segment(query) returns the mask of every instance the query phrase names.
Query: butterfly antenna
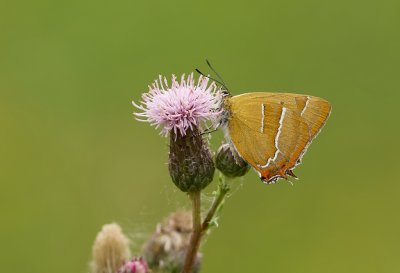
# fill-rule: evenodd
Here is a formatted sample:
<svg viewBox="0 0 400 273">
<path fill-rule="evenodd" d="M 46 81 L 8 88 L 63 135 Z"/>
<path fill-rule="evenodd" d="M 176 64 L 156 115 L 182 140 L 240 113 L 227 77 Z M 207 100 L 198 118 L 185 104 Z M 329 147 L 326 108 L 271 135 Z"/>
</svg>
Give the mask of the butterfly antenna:
<svg viewBox="0 0 400 273">
<path fill-rule="evenodd" d="M 196 68 L 195 71 L 201 75 L 214 81 L 218 83 L 222 86 L 227 90 L 228 90 L 228 89 L 224 83 L 222 80 L 222 82 L 211 77 L 207 75 L 206 75 L 200 71 L 200 70 Z"/>
<path fill-rule="evenodd" d="M 228 88 L 227 88 L 225 83 L 223 79 L 217 71 L 216 71 L 208 60 L 207 58 L 206 61 L 206 62 L 209 67 L 216 75 L 221 82 L 222 82 L 224 87 L 228 90 Z"/>
</svg>

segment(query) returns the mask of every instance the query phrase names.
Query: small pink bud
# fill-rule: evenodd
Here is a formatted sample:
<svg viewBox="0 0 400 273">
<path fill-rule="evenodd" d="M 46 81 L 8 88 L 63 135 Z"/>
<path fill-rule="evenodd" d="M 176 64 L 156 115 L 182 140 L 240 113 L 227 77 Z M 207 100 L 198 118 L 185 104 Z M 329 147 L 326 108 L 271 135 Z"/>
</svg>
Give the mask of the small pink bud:
<svg viewBox="0 0 400 273">
<path fill-rule="evenodd" d="M 133 259 L 125 263 L 117 272 L 118 273 L 148 273 L 149 271 L 148 266 L 146 262 L 142 257 L 138 258 L 134 257 Z"/>
</svg>

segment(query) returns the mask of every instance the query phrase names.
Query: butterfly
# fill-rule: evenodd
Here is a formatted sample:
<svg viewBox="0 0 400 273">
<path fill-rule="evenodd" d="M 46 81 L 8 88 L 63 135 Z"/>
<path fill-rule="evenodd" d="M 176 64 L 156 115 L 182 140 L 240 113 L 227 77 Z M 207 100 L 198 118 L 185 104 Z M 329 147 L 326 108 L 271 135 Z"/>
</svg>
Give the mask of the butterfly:
<svg viewBox="0 0 400 273">
<path fill-rule="evenodd" d="M 199 70 L 194 69 L 200 74 L 220 84 L 223 89 L 224 98 L 222 107 L 223 111 L 219 124 L 224 129 L 226 138 L 231 146 L 233 154 L 243 159 L 255 169 L 264 183 L 268 184 L 273 183 L 282 178 L 287 179 L 288 175 L 297 178 L 293 172 L 294 168 L 299 165 L 310 144 L 314 140 L 325 124 L 331 112 L 331 103 L 319 97 L 290 93 L 258 92 L 246 93 L 235 96 L 231 96 L 225 83 L 222 78 L 206 59 L 207 66 L 218 76 L 218 80 L 204 74 Z"/>
<path fill-rule="evenodd" d="M 223 117 L 222 124 L 225 129 L 227 137 L 235 153 L 251 165 L 258 173 L 262 181 L 268 184 L 273 183 L 277 180 L 289 176 L 296 177 L 292 171 L 301 161 L 309 146 L 325 124 L 331 112 L 331 103 L 321 98 L 299 94 L 283 93 L 254 92 L 233 96 L 227 95 L 223 102 Z"/>
</svg>

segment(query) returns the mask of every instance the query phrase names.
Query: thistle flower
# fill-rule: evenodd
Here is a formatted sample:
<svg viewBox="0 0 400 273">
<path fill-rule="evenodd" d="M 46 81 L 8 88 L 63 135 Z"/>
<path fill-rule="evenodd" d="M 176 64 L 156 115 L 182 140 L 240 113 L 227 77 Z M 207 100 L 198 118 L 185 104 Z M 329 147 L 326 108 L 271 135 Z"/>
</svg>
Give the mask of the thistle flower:
<svg viewBox="0 0 400 273">
<path fill-rule="evenodd" d="M 127 238 L 122 232 L 121 227 L 115 223 L 111 223 L 103 226 L 101 231 L 98 234 L 93 245 L 92 256 L 91 269 L 91 273 L 115 273 L 120 266 L 130 257 L 129 242 Z"/>
<path fill-rule="evenodd" d="M 222 92 L 213 81 L 210 85 L 209 78 L 200 76 L 196 84 L 192 73 L 188 76 L 183 75 L 178 83 L 176 76 L 172 75 L 172 82 L 170 87 L 165 77 L 160 76 L 149 88 L 150 89 L 148 93 L 143 94 L 140 104 L 132 103 L 135 107 L 143 112 L 135 113 L 139 121 L 149 122 L 157 128 L 161 128 L 161 134 L 165 136 L 170 136 L 169 169 L 171 177 L 176 186 L 184 192 L 196 192 L 202 190 L 212 181 L 215 169 L 211 153 L 206 142 L 201 135 L 206 123 L 209 121 L 215 126 L 222 112 Z"/>
<path fill-rule="evenodd" d="M 134 106 L 143 112 L 133 113 L 139 121 L 149 122 L 153 126 L 157 128 L 161 128 L 161 135 L 167 136 L 172 131 L 176 136 L 178 133 L 182 136 L 187 134 L 188 129 L 192 130 L 199 127 L 204 126 L 205 122 L 210 121 L 215 124 L 222 112 L 221 106 L 222 100 L 222 94 L 217 86 L 213 81 L 210 85 L 207 77 L 200 76 L 196 84 L 192 73 L 186 77 L 183 74 L 179 83 L 175 75 L 172 76 L 172 82 L 170 87 L 166 78 L 161 76 L 149 87 L 149 92 L 142 95 L 142 101 L 138 104 L 132 102 Z"/>
<path fill-rule="evenodd" d="M 129 261 L 124 264 L 117 272 L 118 273 L 147 273 L 150 271 L 146 262 L 142 257 L 138 258 L 134 257 Z"/>
</svg>

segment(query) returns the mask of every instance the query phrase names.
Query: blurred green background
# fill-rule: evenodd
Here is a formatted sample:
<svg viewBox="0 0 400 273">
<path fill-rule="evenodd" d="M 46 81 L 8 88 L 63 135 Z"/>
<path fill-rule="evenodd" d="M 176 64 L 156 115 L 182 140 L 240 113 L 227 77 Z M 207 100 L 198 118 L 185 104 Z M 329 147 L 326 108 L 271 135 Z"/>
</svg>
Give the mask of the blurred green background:
<svg viewBox="0 0 400 273">
<path fill-rule="evenodd" d="M 86 272 L 93 240 L 103 224 L 113 221 L 119 222 L 132 239 L 136 250 L 163 217 L 177 208 L 188 206 L 187 197 L 172 186 L 166 167 L 167 141 L 148 125 L 133 121 L 131 99 L 137 100 L 158 74 L 171 75 L 191 72 L 196 67 L 208 72 L 204 59 L 209 58 L 235 94 L 252 91 L 280 91 L 310 94 L 328 99 L 333 105 L 333 113 L 325 128 L 312 145 L 296 173 L 302 179 L 293 186 L 283 181 L 271 186 L 262 185 L 254 171 L 235 183 L 235 189 L 222 214 L 219 228 L 214 230 L 204 246 L 203 272 L 282 272 L 311 273 L 400 272 L 400 236 L 399 201 L 400 185 L 398 176 L 399 132 L 400 2 L 395 0 L 371 1 L 352 0 L 326 1 L 315 0 L 251 1 L 92 1 L 50 1 L 46 0 L 30 1 L 0 1 L 0 256 L 2 272 L 61 273 Z M 216 148 L 223 137 L 218 132 L 212 140 Z M 214 182 L 208 189 L 209 193 L 217 186 Z"/>
</svg>

